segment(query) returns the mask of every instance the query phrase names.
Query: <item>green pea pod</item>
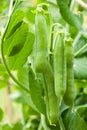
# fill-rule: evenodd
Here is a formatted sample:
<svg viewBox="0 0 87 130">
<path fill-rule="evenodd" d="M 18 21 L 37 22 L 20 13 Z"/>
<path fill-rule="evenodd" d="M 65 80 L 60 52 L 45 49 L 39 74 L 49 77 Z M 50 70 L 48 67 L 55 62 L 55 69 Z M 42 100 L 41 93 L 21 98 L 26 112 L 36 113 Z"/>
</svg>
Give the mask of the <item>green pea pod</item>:
<svg viewBox="0 0 87 130">
<path fill-rule="evenodd" d="M 69 23 L 69 24 L 73 26 L 78 30 L 80 30 L 82 26 L 81 22 L 79 17 L 71 12 L 68 6 L 68 2 L 67 4 L 66 0 L 57 0 L 57 2 L 59 6 L 60 12 L 65 21 Z"/>
<path fill-rule="evenodd" d="M 57 98 L 55 94 L 54 87 L 54 78 L 52 69 L 48 61 L 45 66 L 44 72 L 43 75 L 44 73 L 44 78 L 46 83 L 47 97 L 48 101 L 47 108 L 48 110 L 47 111 L 48 119 L 51 125 L 53 125 L 57 123 L 58 119 L 58 102 Z"/>
<path fill-rule="evenodd" d="M 42 12 L 38 12 L 36 15 L 35 20 L 35 31 L 36 39 L 35 48 L 36 46 L 35 53 L 35 63 L 34 68 L 35 66 L 35 71 L 43 74 L 44 76 L 44 78 L 46 82 L 46 88 L 47 92 L 46 96 L 47 96 L 46 98 L 48 101 L 46 105 L 48 110 L 47 111 L 47 116 L 50 123 L 51 124 L 56 124 L 56 123 L 58 119 L 58 111 L 57 98 L 54 91 L 54 79 L 52 69 L 49 62 L 47 61 L 48 53 L 48 45 L 47 26 L 45 18 Z"/>
<path fill-rule="evenodd" d="M 55 83 L 54 81 L 55 87 L 55 91 L 57 98 L 58 96 L 59 101 L 61 101 L 61 98 L 62 100 L 64 94 L 66 90 L 66 58 L 64 50 L 64 45 L 65 47 L 64 42 L 64 37 L 62 36 L 64 36 L 63 32 L 61 33 L 57 33 L 55 42 L 54 51 L 54 77 Z"/>
<path fill-rule="evenodd" d="M 43 71 L 44 63 L 46 62 L 48 54 L 48 48 L 47 50 L 48 44 L 48 39 L 47 34 L 48 36 L 47 27 L 46 20 L 44 14 L 41 13 L 43 12 L 39 12 L 36 14 L 35 21 L 35 31 L 36 41 L 35 45 L 36 43 L 35 48 L 36 46 L 35 52 L 36 50 L 35 55 L 35 70 L 41 72 Z"/>
<path fill-rule="evenodd" d="M 64 101 L 67 105 L 72 106 L 74 105 L 74 78 L 73 65 L 73 58 L 74 60 L 73 54 L 73 50 L 72 43 L 69 39 L 69 41 L 66 41 L 66 49 L 65 47 L 66 55 L 67 69 L 67 84 L 66 82 L 67 86 L 66 91 L 64 97 Z"/>
</svg>

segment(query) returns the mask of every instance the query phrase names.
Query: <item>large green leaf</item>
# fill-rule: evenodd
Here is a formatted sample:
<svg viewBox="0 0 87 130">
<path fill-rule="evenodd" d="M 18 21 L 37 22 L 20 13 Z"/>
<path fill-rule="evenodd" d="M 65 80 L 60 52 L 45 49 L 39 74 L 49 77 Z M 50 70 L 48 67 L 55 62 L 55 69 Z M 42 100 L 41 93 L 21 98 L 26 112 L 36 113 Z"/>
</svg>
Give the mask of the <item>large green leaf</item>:
<svg viewBox="0 0 87 130">
<path fill-rule="evenodd" d="M 19 26 L 20 27 L 22 20 L 23 22 L 24 15 L 24 11 L 20 9 L 19 9 L 15 11 L 14 12 L 10 20 L 8 28 L 6 33 L 5 38 L 7 38 L 14 34 L 14 33 L 16 30 L 16 28 L 17 30 Z"/>
<path fill-rule="evenodd" d="M 62 115 L 64 124 L 66 129 L 67 130 L 87 130 L 87 124 L 86 123 L 83 119 L 83 118 L 80 117 L 79 113 L 74 111 L 70 109 L 65 111 L 64 111 Z"/>
<path fill-rule="evenodd" d="M 28 77 L 28 73 L 29 71 L 27 67 L 22 67 L 24 68 L 20 68 L 17 73 L 18 81 L 20 81 L 23 85 L 24 87 L 25 85 L 25 88 L 29 89 L 29 84 Z"/>
<path fill-rule="evenodd" d="M 13 50 L 14 52 L 15 50 L 15 54 L 18 53 L 17 47 L 19 50 L 20 51 L 24 45 L 26 38 L 28 30 L 28 25 L 27 24 L 23 22 L 21 26 L 15 31 L 14 35 L 13 35 L 7 39 L 6 38 L 3 44 L 4 44 L 4 54 L 8 56 L 11 55 L 12 55 L 12 52 L 14 54 Z"/>
<path fill-rule="evenodd" d="M 80 79 L 87 79 L 87 57 L 83 57 L 79 58 L 75 58 L 74 61 L 74 72 L 75 78 Z"/>
<path fill-rule="evenodd" d="M 33 72 L 31 71 L 33 70 L 30 70 L 29 75 L 29 86 L 32 100 L 36 107 L 39 111 L 40 112 L 44 114 L 45 114 L 46 110 L 46 108 L 43 96 L 43 84 L 42 81 L 43 83 L 41 75 L 37 75 L 37 78 L 35 78 L 35 76 Z"/>
<path fill-rule="evenodd" d="M 13 70 L 21 68 L 25 63 L 26 62 L 28 57 L 31 53 L 33 48 L 34 38 L 35 40 L 34 34 L 30 32 L 29 31 L 26 37 L 26 40 L 24 41 L 24 45 L 22 49 L 21 49 L 19 53 L 16 54 L 18 55 L 11 56 L 10 55 L 8 59 L 9 63 L 10 64 L 8 64 L 11 70 L 12 68 Z"/>
</svg>

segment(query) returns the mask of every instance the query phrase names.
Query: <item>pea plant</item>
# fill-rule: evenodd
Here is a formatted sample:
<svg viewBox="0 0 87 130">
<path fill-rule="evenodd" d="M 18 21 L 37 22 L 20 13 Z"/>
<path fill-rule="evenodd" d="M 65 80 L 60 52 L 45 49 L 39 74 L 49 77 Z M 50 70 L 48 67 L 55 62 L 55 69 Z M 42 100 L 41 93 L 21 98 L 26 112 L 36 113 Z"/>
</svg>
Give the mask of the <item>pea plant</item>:
<svg viewBox="0 0 87 130">
<path fill-rule="evenodd" d="M 9 77 L 15 82 L 16 89 L 20 92 L 20 95 L 14 100 L 22 104 L 22 110 L 23 118 L 20 123 L 15 125 L 11 124 L 11 126 L 5 128 L 2 124 L 2 130 L 8 129 L 15 130 L 13 129 L 28 130 L 87 130 L 87 30 L 86 26 L 87 4 L 87 0 L 39 0 L 31 2 L 27 0 L 18 0 L 10 2 L 9 10 L 9 14 L 4 28 L 4 32 L 1 37 L 1 52 L 0 71 L 0 75 L 2 75 L 1 72 L 5 72 L 6 82 L 8 81 Z"/>
</svg>

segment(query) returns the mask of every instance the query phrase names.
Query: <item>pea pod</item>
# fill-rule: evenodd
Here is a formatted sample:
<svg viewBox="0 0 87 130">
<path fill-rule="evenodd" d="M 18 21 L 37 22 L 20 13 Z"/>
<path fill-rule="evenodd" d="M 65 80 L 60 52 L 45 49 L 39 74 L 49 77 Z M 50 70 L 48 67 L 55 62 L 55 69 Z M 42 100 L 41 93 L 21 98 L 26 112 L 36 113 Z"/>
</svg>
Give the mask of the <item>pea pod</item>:
<svg viewBox="0 0 87 130">
<path fill-rule="evenodd" d="M 65 52 L 66 50 L 66 55 L 67 69 L 67 84 L 66 82 L 67 86 L 66 91 L 64 97 L 64 101 L 67 105 L 72 106 L 73 106 L 74 102 L 74 78 L 73 65 L 73 58 L 74 60 L 73 55 L 73 49 L 71 40 L 67 40 L 66 43 Z"/>
<path fill-rule="evenodd" d="M 64 48 L 65 44 L 64 46 L 64 36 L 63 32 L 59 33 L 57 32 L 55 43 L 54 50 L 54 78 L 55 82 L 54 83 L 55 87 L 55 91 L 56 95 L 61 102 L 61 98 L 62 99 L 66 89 L 66 56 L 64 50 L 65 46 Z"/>
<path fill-rule="evenodd" d="M 36 46 L 35 53 L 35 63 L 34 68 L 35 66 L 35 71 L 43 74 L 44 75 L 45 83 L 46 81 L 46 86 L 47 94 L 44 96 L 48 96 L 46 98 L 48 101 L 46 105 L 47 109 L 47 116 L 50 123 L 51 124 L 56 124 L 58 117 L 57 115 L 58 111 L 57 98 L 54 91 L 54 78 L 52 69 L 50 64 L 47 59 L 48 55 L 48 43 L 47 28 L 45 17 L 42 12 L 38 12 L 36 15 L 35 20 L 35 31 L 36 39 L 35 48 Z"/>
<path fill-rule="evenodd" d="M 59 7 L 60 11 L 61 14 L 65 21 L 76 28 L 78 30 L 80 30 L 82 25 L 79 17 L 72 13 L 69 8 L 68 6 L 68 2 L 67 4 L 66 0 L 57 0 L 57 3 Z"/>
<path fill-rule="evenodd" d="M 36 50 L 35 55 L 35 70 L 41 72 L 42 72 L 44 65 L 45 61 L 46 62 L 48 54 L 48 48 L 47 50 L 48 44 L 48 39 L 47 34 L 48 34 L 47 30 L 47 26 L 44 14 L 41 13 L 43 12 L 39 12 L 36 14 L 35 21 L 35 29 L 36 41 L 35 45 L 36 43 L 35 48 L 36 46 L 35 52 Z"/>
<path fill-rule="evenodd" d="M 47 112 L 48 110 L 47 114 L 48 112 L 48 117 L 50 124 L 56 124 L 58 120 L 58 108 L 59 110 L 58 106 L 58 102 L 57 98 L 55 94 L 54 87 L 54 78 L 52 69 L 49 63 L 50 62 L 47 62 L 45 67 L 44 74 L 43 72 L 45 80 L 47 88 L 46 88 L 48 96 L 48 108 Z"/>
</svg>

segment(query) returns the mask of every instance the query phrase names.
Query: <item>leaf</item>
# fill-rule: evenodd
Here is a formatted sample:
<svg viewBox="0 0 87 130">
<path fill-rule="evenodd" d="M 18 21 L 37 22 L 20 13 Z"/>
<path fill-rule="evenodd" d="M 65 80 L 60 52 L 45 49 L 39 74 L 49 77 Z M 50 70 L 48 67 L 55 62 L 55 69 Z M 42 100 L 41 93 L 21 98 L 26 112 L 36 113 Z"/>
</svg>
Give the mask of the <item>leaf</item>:
<svg viewBox="0 0 87 130">
<path fill-rule="evenodd" d="M 24 65 L 27 60 L 28 56 L 31 54 L 33 47 L 33 45 L 35 37 L 33 33 L 29 32 L 28 33 L 26 37 L 26 40 L 25 40 L 23 48 L 22 48 L 18 54 L 8 58 L 8 66 L 11 68 L 9 69 L 15 70 L 19 69 Z"/>
<path fill-rule="evenodd" d="M 83 105 L 75 107 L 75 112 L 76 110 L 79 114 L 84 120 L 85 121 L 87 122 L 87 104 Z"/>
<path fill-rule="evenodd" d="M 43 82 L 41 78 L 41 75 L 37 75 L 37 77 L 35 80 L 35 76 L 33 72 L 31 71 L 33 70 L 30 70 L 29 75 L 29 84 L 30 92 L 32 100 L 39 112 L 45 114 L 46 112 L 46 108 L 43 95 L 43 86 L 42 82 Z"/>
<path fill-rule="evenodd" d="M 0 107 L 0 123 L 2 121 L 3 117 L 3 111 Z"/>
<path fill-rule="evenodd" d="M 0 75 L 2 76 L 6 74 L 7 74 L 7 72 L 3 64 L 0 64 Z"/>
<path fill-rule="evenodd" d="M 29 23 L 33 23 L 34 25 L 35 19 L 35 13 L 34 15 L 33 10 L 35 10 L 35 6 L 31 5 L 28 5 L 28 7 L 25 13 L 25 15 L 27 19 L 29 22 Z"/>
<path fill-rule="evenodd" d="M 16 30 L 21 24 L 22 21 L 24 17 L 24 11 L 20 9 L 17 9 L 13 14 L 10 20 L 9 24 L 5 37 L 6 38 L 10 37 Z"/>
<path fill-rule="evenodd" d="M 60 18 L 61 20 L 61 14 L 60 16 L 59 10 L 57 6 L 51 3 L 49 5 L 49 11 L 52 21 L 55 23 L 59 22 Z"/>
<path fill-rule="evenodd" d="M 77 96 L 75 100 L 75 106 L 79 106 L 87 104 L 87 95 L 82 93 L 78 95 Z"/>
<path fill-rule="evenodd" d="M 1 130 L 12 130 L 11 126 L 9 124 L 5 124 L 3 125 Z"/>
<path fill-rule="evenodd" d="M 8 82 L 5 81 L 5 80 L 2 80 L 0 79 L 0 90 L 3 89 L 4 87 L 7 87 L 7 84 Z M 0 77 L 1 78 L 1 77 Z"/>
<path fill-rule="evenodd" d="M 24 45 L 20 43 L 16 45 L 12 48 L 12 49 L 9 55 L 9 56 L 13 56 L 19 53 L 21 50 L 23 46 Z"/>
<path fill-rule="evenodd" d="M 12 129 L 13 130 L 23 130 L 23 124 L 21 122 L 17 122 L 16 125 L 15 123 Z"/>
<path fill-rule="evenodd" d="M 66 129 L 67 130 L 87 130 L 87 125 L 85 121 L 81 118 L 78 112 L 73 111 L 70 109 L 66 110 L 65 113 L 64 111 L 62 115 L 64 124 Z"/>
<path fill-rule="evenodd" d="M 24 87 L 25 85 L 25 88 L 29 89 L 29 85 L 28 76 L 29 70 L 27 66 L 26 67 L 20 68 L 17 73 L 18 81 L 20 81 L 23 85 Z"/>
<path fill-rule="evenodd" d="M 25 42 L 28 31 L 28 25 L 26 23 L 22 23 L 22 25 L 15 31 L 14 35 L 13 35 L 9 38 L 5 40 L 3 44 L 4 44 L 4 54 L 8 56 L 9 56 L 13 48 L 19 44 L 21 44 L 22 48 Z"/>
<path fill-rule="evenodd" d="M 24 21 L 21 21 L 15 25 L 12 29 L 8 36 L 5 38 L 7 39 L 12 36 L 15 32 L 21 25 L 23 22 Z"/>
<path fill-rule="evenodd" d="M 74 61 L 74 77 L 77 79 L 87 79 L 87 57 L 82 57 L 80 58 L 75 58 Z"/>
</svg>

